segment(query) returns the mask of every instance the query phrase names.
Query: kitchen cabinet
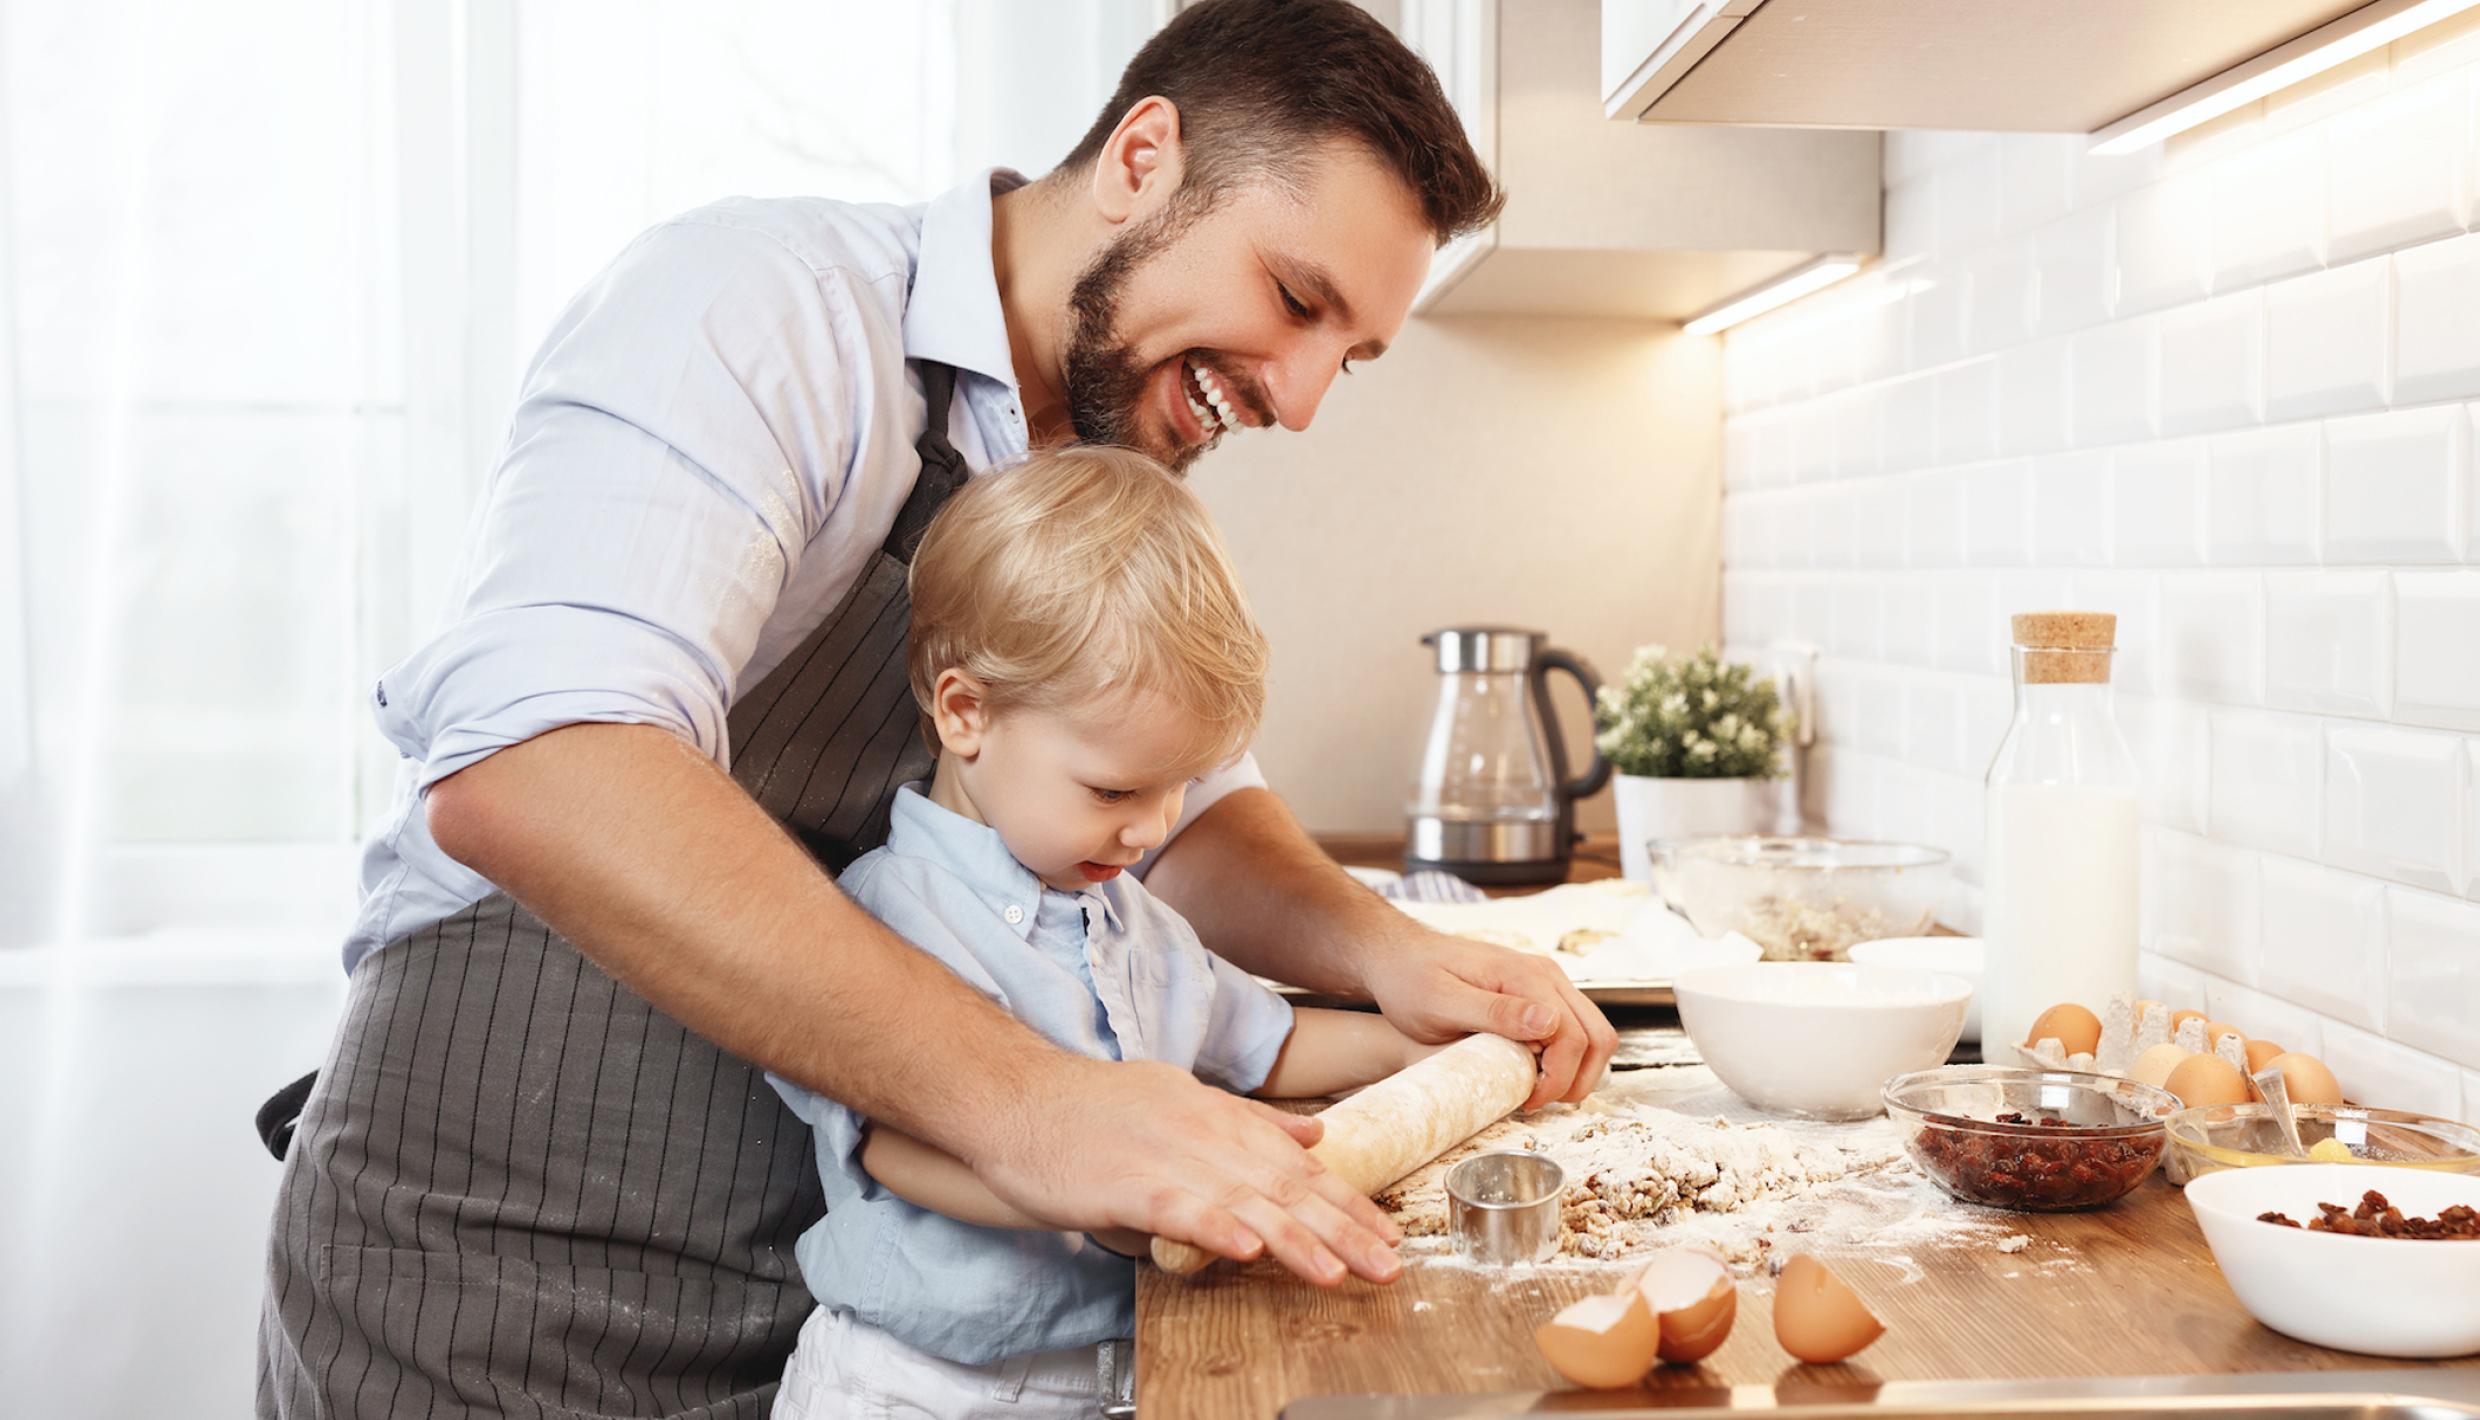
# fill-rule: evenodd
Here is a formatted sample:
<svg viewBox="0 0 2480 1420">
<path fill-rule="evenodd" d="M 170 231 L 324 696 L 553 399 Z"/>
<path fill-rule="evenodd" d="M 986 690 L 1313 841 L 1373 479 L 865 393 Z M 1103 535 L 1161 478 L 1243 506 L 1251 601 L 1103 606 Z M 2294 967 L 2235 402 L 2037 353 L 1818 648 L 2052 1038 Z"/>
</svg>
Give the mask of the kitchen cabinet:
<svg viewBox="0 0 2480 1420">
<path fill-rule="evenodd" d="M 1440 252 L 1414 310 L 1433 315 L 1493 312 L 1686 318 L 1826 253 L 1874 253 L 1880 232 L 1879 138 L 1875 133 L 1615 125 L 1606 121 L 1596 96 L 1603 11 L 1589 0 L 1403 0 L 1393 16 L 1399 33 L 1433 64 L 1480 152 L 1510 195 L 1499 221 Z"/>
<path fill-rule="evenodd" d="M 1600 92 L 1607 117 L 1656 123 L 2091 132 L 2367 5 L 2363 0 L 1903 0 L 1603 0 Z"/>
</svg>

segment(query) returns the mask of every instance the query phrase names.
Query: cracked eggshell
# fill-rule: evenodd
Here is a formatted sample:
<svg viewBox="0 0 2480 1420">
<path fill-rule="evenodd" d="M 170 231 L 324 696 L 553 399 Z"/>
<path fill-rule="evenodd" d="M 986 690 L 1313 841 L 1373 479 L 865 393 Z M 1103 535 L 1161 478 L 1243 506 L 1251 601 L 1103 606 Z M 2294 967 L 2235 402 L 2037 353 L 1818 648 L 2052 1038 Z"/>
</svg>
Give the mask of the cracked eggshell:
<svg viewBox="0 0 2480 1420">
<path fill-rule="evenodd" d="M 1886 1329 L 1851 1289 L 1811 1256 L 1799 1255 L 1787 1260 L 1777 1281 L 1773 1313 L 1774 1333 L 1784 1350 L 1799 1360 L 1815 1364 L 1831 1364 L 1845 1359 L 1872 1344 Z"/>
<path fill-rule="evenodd" d="M 1655 1318 L 1637 1287 L 1628 1287 L 1617 1293 L 1590 1296 L 1567 1306 L 1536 1330 L 1536 1342 L 1545 1359 L 1564 1379 L 1592 1389 L 1630 1386 L 1642 1378 L 1656 1359 L 1659 1335 Z"/>
<path fill-rule="evenodd" d="M 1712 1255 L 1682 1247 L 1663 1252 L 1641 1269 L 1631 1283 L 1655 1318 L 1659 1335 L 1657 1355 L 1663 1362 L 1692 1365 L 1720 1347 L 1735 1322 L 1737 1291 L 1724 1264 Z"/>
</svg>

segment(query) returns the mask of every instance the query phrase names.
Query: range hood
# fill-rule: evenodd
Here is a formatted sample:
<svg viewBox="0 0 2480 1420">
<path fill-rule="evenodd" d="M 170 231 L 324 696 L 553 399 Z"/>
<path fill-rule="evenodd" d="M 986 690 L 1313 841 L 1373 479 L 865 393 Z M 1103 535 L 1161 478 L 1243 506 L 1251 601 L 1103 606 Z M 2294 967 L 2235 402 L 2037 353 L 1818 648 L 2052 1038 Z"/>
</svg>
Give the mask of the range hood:
<svg viewBox="0 0 2480 1420">
<path fill-rule="evenodd" d="M 1650 122 L 1844 128 L 2093 132 L 2367 6 L 2367 0 L 1604 0 L 1602 86 L 1608 116 Z"/>
</svg>

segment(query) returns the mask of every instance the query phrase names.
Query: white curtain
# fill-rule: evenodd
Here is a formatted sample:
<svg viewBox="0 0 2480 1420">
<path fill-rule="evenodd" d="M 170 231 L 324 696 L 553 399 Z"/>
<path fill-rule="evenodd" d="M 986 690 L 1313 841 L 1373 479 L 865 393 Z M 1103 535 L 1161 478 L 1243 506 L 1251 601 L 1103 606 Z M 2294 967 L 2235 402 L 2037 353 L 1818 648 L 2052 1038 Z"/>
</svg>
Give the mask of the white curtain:
<svg viewBox="0 0 2480 1420">
<path fill-rule="evenodd" d="M 721 195 L 807 192 L 898 203 L 926 198 L 981 163 L 1047 168 L 1091 119 L 1120 64 L 1166 10 L 1160 0 L 940 0 L 891 6 L 855 0 L 231 0 L 204 6 L 165 0 L 0 1 L 0 712 L 0 946 L 199 930 L 333 932 L 351 911 L 353 843 L 387 795 L 391 765 L 362 708 L 369 680 L 414 645 L 438 613 L 462 528 L 497 448 L 524 360 L 562 302 L 645 225 Z"/>
<path fill-rule="evenodd" d="M 342 993 L 335 956 L 354 905 L 356 841 L 392 785 L 392 755 L 367 721 L 365 687 L 436 624 L 466 520 L 499 448 L 524 362 L 558 307 L 644 226 L 722 195 L 809 193 L 900 203 L 927 198 L 983 164 L 1046 169 L 1090 122 L 1126 57 L 1169 10 L 1162 0 L 39 0 L 0 0 L 0 1414 L 247 1416 L 259 1272 L 275 1167 L 247 1132 L 251 1108 L 275 1085 L 316 1063 Z"/>
</svg>

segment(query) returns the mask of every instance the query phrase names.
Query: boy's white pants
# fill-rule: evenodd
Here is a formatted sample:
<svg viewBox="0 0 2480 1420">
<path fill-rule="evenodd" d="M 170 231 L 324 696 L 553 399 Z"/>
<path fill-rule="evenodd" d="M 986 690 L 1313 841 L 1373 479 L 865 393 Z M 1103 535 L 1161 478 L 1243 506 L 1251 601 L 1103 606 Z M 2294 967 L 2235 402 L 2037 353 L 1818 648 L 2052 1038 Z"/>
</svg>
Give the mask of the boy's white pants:
<svg viewBox="0 0 2480 1420">
<path fill-rule="evenodd" d="M 1054 1420 L 1096 1420 L 1106 1399 L 1098 1346 L 1088 1346 L 1016 1356 L 988 1366 L 968 1366 L 931 1355 L 845 1313 L 819 1308 L 804 1323 L 772 1411 L 774 1420 Z"/>
</svg>

